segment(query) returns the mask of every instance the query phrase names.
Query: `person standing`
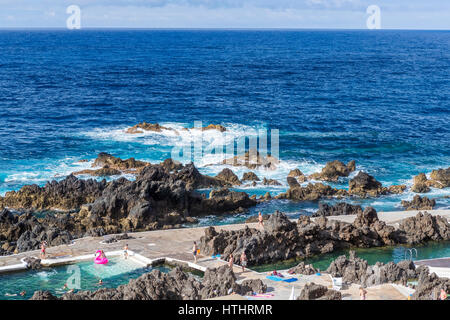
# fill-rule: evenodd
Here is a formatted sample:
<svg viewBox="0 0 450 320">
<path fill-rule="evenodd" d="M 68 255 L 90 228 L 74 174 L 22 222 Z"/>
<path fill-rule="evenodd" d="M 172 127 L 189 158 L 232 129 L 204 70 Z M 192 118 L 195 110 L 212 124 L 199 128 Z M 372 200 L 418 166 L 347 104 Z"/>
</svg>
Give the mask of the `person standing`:
<svg viewBox="0 0 450 320">
<path fill-rule="evenodd" d="M 240 260 L 242 268 L 242 272 L 246 271 L 245 270 L 246 265 L 247 267 L 247 260 L 248 260 L 246 255 L 245 250 L 241 253 Z"/>
<path fill-rule="evenodd" d="M 44 240 L 41 244 L 41 251 L 40 255 L 41 259 L 45 259 L 46 253 L 46 243 Z"/>
<path fill-rule="evenodd" d="M 258 214 L 258 225 L 262 227 L 263 227 L 263 223 L 264 223 L 263 221 L 263 217 L 260 211 Z"/>
<path fill-rule="evenodd" d="M 128 257 L 128 245 L 127 243 L 124 247 L 124 259 L 127 259 Z"/>
<path fill-rule="evenodd" d="M 361 286 L 359 290 L 360 298 L 362 300 L 366 300 L 367 291 Z"/>
<path fill-rule="evenodd" d="M 233 269 L 233 265 L 234 261 L 233 257 L 230 253 L 229 260 L 229 262 L 228 263 L 230 268 Z"/>
<path fill-rule="evenodd" d="M 445 288 L 441 288 L 440 295 L 440 300 L 446 300 L 447 298 L 447 294 L 445 290 L 443 289 Z"/>
<path fill-rule="evenodd" d="M 194 262 L 197 263 L 197 259 L 198 247 L 195 241 L 194 242 L 193 248 L 192 251 L 193 249 Z"/>
</svg>

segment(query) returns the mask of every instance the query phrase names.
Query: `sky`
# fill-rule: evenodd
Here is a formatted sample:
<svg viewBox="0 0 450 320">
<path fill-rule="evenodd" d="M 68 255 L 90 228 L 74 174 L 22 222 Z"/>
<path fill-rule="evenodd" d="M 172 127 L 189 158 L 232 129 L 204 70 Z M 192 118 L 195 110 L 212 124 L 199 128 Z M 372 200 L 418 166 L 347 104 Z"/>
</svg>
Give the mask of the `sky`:
<svg viewBox="0 0 450 320">
<path fill-rule="evenodd" d="M 300 28 L 363 29 L 367 28 L 366 22 L 370 15 L 366 11 L 371 4 L 380 7 L 380 29 L 433 29 L 450 30 L 450 0 L 68 0 L 0 0 L 0 28 L 66 28 L 66 21 L 71 15 L 65 12 L 70 5 L 76 5 L 81 9 L 80 23 L 82 28 Z"/>
</svg>

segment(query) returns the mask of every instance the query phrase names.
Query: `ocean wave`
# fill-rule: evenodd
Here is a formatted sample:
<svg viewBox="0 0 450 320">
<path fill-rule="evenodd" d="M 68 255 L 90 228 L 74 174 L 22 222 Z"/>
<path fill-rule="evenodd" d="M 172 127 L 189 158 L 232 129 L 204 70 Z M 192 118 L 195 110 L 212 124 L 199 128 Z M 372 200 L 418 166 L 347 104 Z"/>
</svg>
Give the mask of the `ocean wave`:
<svg viewBox="0 0 450 320">
<path fill-rule="evenodd" d="M 223 133 L 217 130 L 210 130 L 204 131 L 199 128 L 195 128 L 185 129 L 190 127 L 187 123 L 161 122 L 160 125 L 169 129 L 164 129 L 159 132 L 142 130 L 142 132 L 133 134 L 125 133 L 130 126 L 121 126 L 109 128 L 98 128 L 80 134 L 95 140 L 107 140 L 121 142 L 131 142 L 146 145 L 156 145 L 174 147 L 181 147 L 190 146 L 195 141 L 202 139 L 206 148 L 218 147 L 227 145 L 239 138 L 246 137 L 257 136 L 259 130 L 266 130 L 264 125 L 253 126 L 233 123 L 223 123 L 227 130 Z"/>
</svg>

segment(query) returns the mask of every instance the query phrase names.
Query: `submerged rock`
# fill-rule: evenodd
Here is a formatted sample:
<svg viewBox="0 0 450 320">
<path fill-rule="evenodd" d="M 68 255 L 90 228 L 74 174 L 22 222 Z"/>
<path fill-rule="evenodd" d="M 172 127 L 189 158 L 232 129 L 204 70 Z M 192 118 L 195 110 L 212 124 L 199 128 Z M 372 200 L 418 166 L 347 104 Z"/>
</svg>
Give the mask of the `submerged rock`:
<svg viewBox="0 0 450 320">
<path fill-rule="evenodd" d="M 214 124 L 210 124 L 206 126 L 201 128 L 202 131 L 212 130 L 216 130 L 220 132 L 225 132 L 227 128 L 222 125 Z M 197 129 L 199 128 L 193 127 L 189 129 Z"/>
<path fill-rule="evenodd" d="M 144 122 L 136 124 L 132 127 L 128 128 L 125 132 L 129 134 L 133 134 L 142 133 L 145 131 L 162 132 L 162 130 L 166 130 L 175 131 L 174 129 L 162 126 L 157 123 L 151 123 Z"/>
</svg>

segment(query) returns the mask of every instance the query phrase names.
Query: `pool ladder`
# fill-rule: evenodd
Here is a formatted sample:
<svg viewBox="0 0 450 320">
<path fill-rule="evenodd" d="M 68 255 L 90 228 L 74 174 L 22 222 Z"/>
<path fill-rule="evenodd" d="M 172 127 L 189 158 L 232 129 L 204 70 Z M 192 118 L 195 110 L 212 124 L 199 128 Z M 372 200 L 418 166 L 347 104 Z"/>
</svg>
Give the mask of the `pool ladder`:
<svg viewBox="0 0 450 320">
<path fill-rule="evenodd" d="M 413 248 L 409 249 L 405 249 L 405 260 L 409 260 L 407 258 L 408 256 L 408 252 L 409 254 L 409 259 L 411 262 L 413 259 L 413 255 L 415 252 L 415 257 L 417 260 L 418 254 L 417 250 L 416 248 Z"/>
</svg>

